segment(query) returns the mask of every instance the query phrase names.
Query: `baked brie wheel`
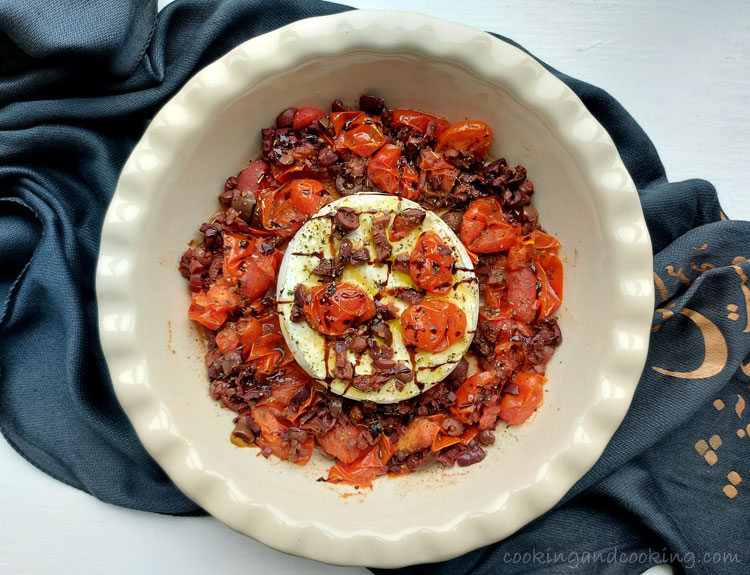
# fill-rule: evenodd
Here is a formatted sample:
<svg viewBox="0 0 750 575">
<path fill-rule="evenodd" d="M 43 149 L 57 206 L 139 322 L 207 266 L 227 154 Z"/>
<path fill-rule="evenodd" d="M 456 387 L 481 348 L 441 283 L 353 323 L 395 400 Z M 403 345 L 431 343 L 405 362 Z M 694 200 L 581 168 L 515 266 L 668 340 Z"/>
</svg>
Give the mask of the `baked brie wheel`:
<svg viewBox="0 0 750 575">
<path fill-rule="evenodd" d="M 414 202 L 394 196 L 373 193 L 347 196 L 325 206 L 299 229 L 288 245 L 279 271 L 277 287 L 277 309 L 282 331 L 295 360 L 310 376 L 333 392 L 357 400 L 368 400 L 379 403 L 396 403 L 415 396 L 435 385 L 450 374 L 469 348 L 476 328 L 479 308 L 479 287 L 469 254 L 448 225 L 435 213 Z"/>
</svg>

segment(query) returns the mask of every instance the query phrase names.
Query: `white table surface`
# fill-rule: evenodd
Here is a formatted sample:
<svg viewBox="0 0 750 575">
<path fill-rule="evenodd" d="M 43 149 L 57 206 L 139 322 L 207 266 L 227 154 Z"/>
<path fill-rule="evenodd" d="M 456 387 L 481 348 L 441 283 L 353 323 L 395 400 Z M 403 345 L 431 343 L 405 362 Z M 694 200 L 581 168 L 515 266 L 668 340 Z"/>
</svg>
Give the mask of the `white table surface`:
<svg viewBox="0 0 750 575">
<path fill-rule="evenodd" d="M 750 3 L 726 2 L 630 0 L 552 2 L 541 0 L 510 1 L 484 0 L 352 0 L 348 3 L 359 8 L 417 10 L 509 36 L 558 69 L 608 90 L 625 106 L 655 142 L 671 181 L 697 177 L 708 179 L 716 186 L 726 214 L 732 219 L 750 219 L 750 196 L 747 192 L 750 151 Z M 366 569 L 334 567 L 283 554 L 236 533 L 211 518 L 177 518 L 122 509 L 101 502 L 44 475 L 18 456 L 5 441 L 0 440 L 0 572 L 14 575 L 56 573 L 95 574 L 167 573 L 194 574 L 317 574 L 350 575 L 367 573 Z M 658 568 L 648 574 L 667 573 L 671 570 Z"/>
</svg>

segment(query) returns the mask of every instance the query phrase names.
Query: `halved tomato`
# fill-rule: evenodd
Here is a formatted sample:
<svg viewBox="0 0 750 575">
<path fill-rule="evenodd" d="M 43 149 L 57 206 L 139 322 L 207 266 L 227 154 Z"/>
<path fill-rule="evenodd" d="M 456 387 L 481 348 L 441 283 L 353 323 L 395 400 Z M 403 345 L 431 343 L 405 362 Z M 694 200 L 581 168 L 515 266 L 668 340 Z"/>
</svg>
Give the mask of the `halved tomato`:
<svg viewBox="0 0 750 575">
<path fill-rule="evenodd" d="M 461 155 L 471 157 L 476 161 L 480 161 L 484 156 L 491 144 L 492 138 L 492 134 L 491 130 L 487 124 L 483 122 L 474 120 L 469 120 L 452 125 L 439 135 L 435 149 L 437 152 L 443 151 L 457 155 Z"/>
<path fill-rule="evenodd" d="M 507 250 L 515 243 L 520 231 L 520 227 L 511 225 L 505 220 L 501 206 L 495 198 L 480 198 L 472 202 L 463 217 L 460 232 L 460 237 L 465 246 L 471 251 L 477 253 L 493 253 Z"/>
<path fill-rule="evenodd" d="M 307 218 L 315 213 L 328 202 L 329 196 L 322 183 L 312 179 L 295 179 L 285 184 L 273 192 L 262 195 L 260 202 L 262 225 L 267 230 L 272 230 L 277 235 L 283 238 L 291 237 L 302 225 Z"/>
<path fill-rule="evenodd" d="M 453 282 L 453 267 L 455 260 L 452 251 L 435 231 L 426 231 L 419 236 L 410 256 L 409 273 L 416 285 L 428 292 L 442 295 L 447 293 L 451 290 Z"/>
<path fill-rule="evenodd" d="M 420 303 L 410 306 L 402 314 L 400 320 L 404 341 L 408 345 L 414 346 L 428 352 L 438 353 L 444 351 L 459 340 L 466 331 L 466 316 L 460 308 L 451 302 L 438 299 L 426 299 Z"/>
<path fill-rule="evenodd" d="M 512 383 L 518 387 L 518 392 L 516 395 L 504 394 L 501 401 L 499 416 L 510 425 L 516 425 L 524 422 L 543 404 L 543 385 L 547 380 L 541 375 L 534 373 L 518 373 Z"/>
<path fill-rule="evenodd" d="M 331 284 L 318 286 L 311 289 L 310 301 L 306 303 L 303 310 L 308 321 L 312 326 L 323 334 L 336 336 L 342 334 L 348 329 L 356 326 L 373 318 L 376 313 L 376 307 L 374 302 L 367 292 L 355 285 L 345 282 L 338 282 Z"/>
</svg>

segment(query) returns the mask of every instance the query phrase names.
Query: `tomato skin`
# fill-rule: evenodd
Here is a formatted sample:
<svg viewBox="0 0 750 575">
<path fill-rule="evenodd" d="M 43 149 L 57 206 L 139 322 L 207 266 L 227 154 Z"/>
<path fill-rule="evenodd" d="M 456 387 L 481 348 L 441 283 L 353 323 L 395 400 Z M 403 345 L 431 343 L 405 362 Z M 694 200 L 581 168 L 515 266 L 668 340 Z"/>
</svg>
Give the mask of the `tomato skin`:
<svg viewBox="0 0 750 575">
<path fill-rule="evenodd" d="M 367 168 L 367 176 L 374 185 L 384 192 L 395 195 L 399 189 L 400 174 L 398 168 L 398 164 L 402 154 L 401 148 L 392 144 L 385 144 L 372 158 L 369 162 Z"/>
<path fill-rule="evenodd" d="M 452 436 L 442 433 L 438 434 L 433 442 L 431 450 L 434 451 L 439 451 L 453 445 L 460 444 L 466 445 L 472 441 L 475 438 L 479 431 L 478 427 L 473 425 L 465 428 L 464 433 L 459 436 Z"/>
<path fill-rule="evenodd" d="M 341 335 L 348 329 L 356 326 L 373 318 L 376 313 L 375 304 L 369 294 L 357 286 L 346 282 L 337 282 L 333 284 L 317 286 L 310 290 L 310 301 L 305 304 L 303 310 L 309 323 L 317 330 L 325 335 Z"/>
<path fill-rule="evenodd" d="M 492 140 L 492 134 L 491 130 L 487 124 L 480 121 L 470 120 L 457 123 L 452 125 L 439 136 L 434 150 L 439 152 L 444 151 L 451 153 L 472 157 L 475 161 L 480 161 L 484 156 L 491 144 Z"/>
<path fill-rule="evenodd" d="M 332 112 L 329 116 L 330 121 L 334 128 L 335 137 L 338 138 L 343 133 L 345 128 L 362 124 L 365 120 L 367 116 L 365 112 L 357 111 L 345 111 L 341 112 Z"/>
<path fill-rule="evenodd" d="M 445 131 L 450 125 L 445 119 L 433 115 L 411 110 L 398 109 L 391 112 L 391 121 L 396 126 L 405 126 L 421 134 L 426 132 L 430 119 L 436 123 L 436 134 L 438 135 Z"/>
<path fill-rule="evenodd" d="M 362 157 L 369 157 L 388 141 L 377 123 L 364 112 L 356 112 L 346 111 L 344 112 L 334 112 L 330 114 L 330 120 L 334 127 L 336 137 L 334 143 L 337 149 L 348 149 Z"/>
<path fill-rule="evenodd" d="M 427 447 L 432 446 L 441 430 L 440 424 L 430 418 L 424 417 L 418 417 L 410 422 L 403 434 L 393 446 L 394 453 L 400 452 L 410 454 L 421 450 Z"/>
<path fill-rule="evenodd" d="M 475 374 L 464 381 L 456 392 L 456 400 L 454 405 L 450 409 L 451 413 L 462 422 L 468 424 L 472 424 L 472 416 L 476 408 L 474 402 L 474 398 L 481 388 L 495 386 L 498 382 L 497 376 L 491 372 L 487 371 L 483 371 Z"/>
<path fill-rule="evenodd" d="M 510 425 L 517 425 L 522 423 L 528 419 L 543 403 L 543 385 L 547 380 L 542 375 L 534 373 L 518 373 L 513 381 L 518 387 L 518 395 L 504 394 L 501 401 L 499 416 Z"/>
<path fill-rule="evenodd" d="M 513 246 L 516 241 L 520 227 L 513 226 L 505 220 L 500 203 L 494 198 L 480 198 L 472 202 L 463 217 L 460 232 L 460 237 L 465 246 L 471 251 L 477 253 L 493 253 L 506 250 Z"/>
<path fill-rule="evenodd" d="M 314 448 L 314 440 L 311 436 L 304 442 L 301 453 L 294 452 L 290 445 L 284 442 L 283 435 L 291 427 L 283 422 L 279 411 L 273 407 L 265 405 L 257 405 L 251 408 L 251 417 L 261 429 L 261 433 L 255 441 L 262 449 L 269 448 L 273 454 L 283 460 L 288 460 L 299 465 L 305 465 L 309 460 Z"/>
<path fill-rule="evenodd" d="M 415 201 L 418 199 L 420 193 L 418 188 L 419 186 L 419 175 L 416 169 L 411 165 L 407 163 L 403 167 L 400 184 L 401 196 L 407 199 Z"/>
<path fill-rule="evenodd" d="M 288 365 L 278 370 L 278 372 L 269 379 L 271 392 L 257 401 L 256 405 L 263 405 L 273 407 L 281 412 L 286 418 L 292 421 L 301 414 L 302 410 L 306 409 L 306 405 L 301 406 L 297 412 L 290 413 L 290 402 L 298 392 L 304 388 L 312 385 L 311 379 L 296 365 Z M 313 394 L 311 388 L 311 399 Z"/>
<path fill-rule="evenodd" d="M 237 291 L 236 282 L 228 278 L 222 278 L 215 283 L 206 291 L 192 292 L 192 300 L 188 314 L 190 319 L 199 323 L 210 329 L 215 330 L 222 326 L 230 314 L 234 312 L 242 303 L 242 299 Z"/>
<path fill-rule="evenodd" d="M 344 133 L 342 140 L 343 145 L 361 157 L 369 157 L 379 149 L 387 141 L 381 130 L 374 124 L 365 123 L 350 130 Z"/>
<path fill-rule="evenodd" d="M 231 324 L 227 324 L 216 334 L 215 341 L 218 348 L 221 352 L 224 355 L 240 346 L 240 338 L 235 323 Z"/>
<path fill-rule="evenodd" d="M 307 218 L 315 213 L 328 202 L 329 196 L 321 182 L 311 179 L 296 179 L 288 182 L 280 188 L 262 196 L 260 200 L 262 226 L 267 230 L 273 230 L 275 234 L 283 238 L 291 237 L 302 225 Z"/>
<path fill-rule="evenodd" d="M 321 117 L 326 115 L 325 112 L 315 108 L 308 107 L 304 107 L 296 110 L 293 117 L 293 129 L 300 130 L 309 126 Z"/>
<path fill-rule="evenodd" d="M 327 480 L 331 482 L 341 482 L 362 487 L 371 487 L 372 482 L 377 476 L 384 475 L 388 472 L 387 464 L 394 452 L 386 435 L 381 435 L 379 441 L 361 458 L 349 464 L 339 462 L 330 469 Z"/>
<path fill-rule="evenodd" d="M 339 419 L 331 430 L 323 436 L 317 438 L 318 443 L 324 452 L 345 464 L 350 464 L 364 456 L 367 452 L 361 449 L 357 445 L 357 441 L 360 435 L 360 431 L 353 423 Z"/>
<path fill-rule="evenodd" d="M 429 292 L 441 295 L 447 294 L 451 290 L 453 282 L 453 267 L 455 260 L 451 249 L 447 246 L 436 232 L 426 231 L 419 236 L 410 256 L 409 273 L 416 285 Z"/>
<path fill-rule="evenodd" d="M 427 149 L 423 149 L 420 154 L 420 162 L 419 166 L 421 170 L 426 171 L 431 179 L 435 177 L 439 180 L 440 189 L 445 193 L 450 193 L 455 183 L 460 171 L 447 161 L 443 154 Z"/>
<path fill-rule="evenodd" d="M 464 335 L 466 328 L 466 317 L 463 311 L 457 306 L 449 301 L 434 299 L 426 299 L 420 303 L 410 306 L 402 314 L 400 320 L 405 345 L 411 345 L 428 352 L 438 353 L 446 350 Z"/>
<path fill-rule="evenodd" d="M 251 365 L 255 374 L 270 375 L 276 372 L 280 366 L 289 364 L 293 361 L 293 357 L 282 334 L 273 332 L 263 334 L 255 340 L 246 359 Z"/>
<path fill-rule="evenodd" d="M 225 278 L 240 278 L 240 291 L 248 300 L 252 301 L 262 296 L 274 283 L 283 256 L 280 251 L 275 249 L 270 253 L 266 253 L 262 247 L 263 241 L 245 234 L 232 234 L 225 232 L 223 237 L 225 252 L 222 271 Z"/>
<path fill-rule="evenodd" d="M 508 273 L 508 301 L 516 319 L 522 322 L 527 323 L 533 321 L 536 315 L 537 305 L 537 278 L 530 267 L 525 267 L 518 270 L 513 270 Z"/>
<path fill-rule="evenodd" d="M 264 161 L 260 160 L 252 163 L 238 174 L 237 179 L 237 188 L 242 192 L 252 193 L 257 197 L 258 193 L 268 185 L 271 181 L 271 173 L 268 164 Z"/>
</svg>

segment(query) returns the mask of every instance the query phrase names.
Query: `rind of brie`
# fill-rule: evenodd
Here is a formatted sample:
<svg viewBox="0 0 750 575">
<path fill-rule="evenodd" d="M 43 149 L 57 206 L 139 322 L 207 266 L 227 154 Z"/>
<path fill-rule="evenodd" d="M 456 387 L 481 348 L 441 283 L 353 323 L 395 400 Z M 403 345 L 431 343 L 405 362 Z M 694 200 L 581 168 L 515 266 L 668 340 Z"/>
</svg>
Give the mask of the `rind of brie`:
<svg viewBox="0 0 750 575">
<path fill-rule="evenodd" d="M 356 400 L 368 400 L 380 403 L 393 403 L 413 397 L 436 384 L 449 375 L 468 349 L 477 325 L 479 305 L 479 291 L 471 260 L 462 243 L 439 216 L 411 201 L 384 194 L 358 194 L 339 199 L 325 206 L 298 231 L 288 245 L 279 271 L 277 293 L 279 321 L 288 345 L 299 365 L 311 376 L 334 392 Z M 436 231 L 451 249 L 456 261 L 453 288 L 444 296 L 428 296 L 452 301 L 466 314 L 467 327 L 464 336 L 444 352 L 432 353 L 416 350 L 411 356 L 404 343 L 399 319 L 388 321 L 393 337 L 394 360 L 414 368 L 415 380 L 406 383 L 400 392 L 393 378 L 376 392 L 362 392 L 352 387 L 348 381 L 332 378 L 335 358 L 332 349 L 328 355 L 328 370 L 326 366 L 325 337 L 304 321 L 296 324 L 289 319 L 296 286 L 301 283 L 313 287 L 323 283 L 323 279 L 313 274 L 312 270 L 320 261 L 316 254 L 329 258 L 336 255 L 341 237 L 332 237 L 332 219 L 326 215 L 335 213 L 339 207 L 350 207 L 360 213 L 360 227 L 344 236 L 351 240 L 355 249 L 366 245 L 374 262 L 375 252 L 371 239 L 371 221 L 384 213 L 395 214 L 407 208 L 423 209 L 426 213 L 424 222 L 399 241 L 392 243 L 392 260 L 401 253 L 410 253 L 419 235 L 428 230 Z M 339 280 L 357 284 L 375 298 L 379 295 L 380 303 L 392 303 L 402 312 L 408 307 L 407 303 L 394 297 L 392 293 L 395 287 L 415 287 L 410 276 L 392 269 L 389 263 L 372 263 L 358 266 L 347 266 Z M 358 355 L 349 350 L 346 355 L 354 365 L 356 374 L 371 374 L 373 369 L 368 352 Z"/>
</svg>

